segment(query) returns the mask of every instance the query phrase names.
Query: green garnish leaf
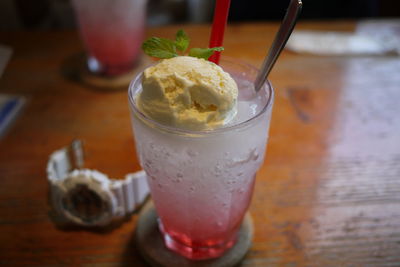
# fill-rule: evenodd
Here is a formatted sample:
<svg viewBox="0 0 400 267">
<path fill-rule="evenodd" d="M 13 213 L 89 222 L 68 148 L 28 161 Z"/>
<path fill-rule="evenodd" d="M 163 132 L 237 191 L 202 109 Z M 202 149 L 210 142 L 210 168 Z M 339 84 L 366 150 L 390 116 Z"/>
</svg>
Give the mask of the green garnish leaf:
<svg viewBox="0 0 400 267">
<path fill-rule="evenodd" d="M 176 37 L 175 44 L 177 49 L 183 52 L 185 52 L 189 45 L 190 41 L 190 39 L 186 33 L 181 29 L 177 32 Z"/>
<path fill-rule="evenodd" d="M 222 47 L 214 47 L 212 48 L 194 48 L 190 49 L 189 54 L 189 56 L 206 59 L 206 60 L 216 51 L 222 51 L 225 49 Z"/>
<path fill-rule="evenodd" d="M 174 41 L 168 39 L 155 37 L 152 37 L 148 39 L 141 45 L 143 50 L 147 55 L 159 58 L 170 58 L 178 56 L 176 52 L 176 46 Z"/>
<path fill-rule="evenodd" d="M 181 29 L 176 33 L 175 41 L 168 39 L 164 38 L 152 37 L 144 41 L 142 45 L 142 49 L 147 55 L 158 58 L 162 59 L 166 59 L 175 57 L 179 56 L 177 50 L 181 51 L 183 56 L 190 43 L 190 39 L 186 33 Z M 225 49 L 222 47 L 215 47 L 211 48 L 192 48 L 189 52 L 189 56 L 206 59 L 206 60 L 216 51 L 222 51 Z"/>
</svg>

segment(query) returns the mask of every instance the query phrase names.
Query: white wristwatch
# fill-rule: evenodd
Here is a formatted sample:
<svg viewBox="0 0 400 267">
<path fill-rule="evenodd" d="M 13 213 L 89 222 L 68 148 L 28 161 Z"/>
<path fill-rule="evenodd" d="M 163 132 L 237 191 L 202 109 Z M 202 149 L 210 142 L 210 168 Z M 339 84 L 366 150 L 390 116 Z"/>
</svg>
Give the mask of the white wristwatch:
<svg viewBox="0 0 400 267">
<path fill-rule="evenodd" d="M 68 221 L 79 225 L 88 226 L 103 226 L 108 224 L 114 219 L 124 217 L 134 212 L 142 203 L 146 198 L 149 192 L 145 171 L 140 171 L 135 173 L 127 174 L 124 180 L 109 179 L 106 175 L 95 170 L 81 169 L 84 162 L 82 143 L 80 140 L 74 140 L 71 145 L 58 150 L 51 154 L 47 166 L 47 171 L 51 194 L 51 201 L 54 208 L 58 214 Z"/>
</svg>

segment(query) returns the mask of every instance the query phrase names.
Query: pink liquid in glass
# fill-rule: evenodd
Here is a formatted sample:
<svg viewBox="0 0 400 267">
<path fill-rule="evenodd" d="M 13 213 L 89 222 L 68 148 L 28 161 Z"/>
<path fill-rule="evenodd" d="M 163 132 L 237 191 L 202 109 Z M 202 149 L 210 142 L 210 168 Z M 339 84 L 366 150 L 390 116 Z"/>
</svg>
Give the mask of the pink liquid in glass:
<svg viewBox="0 0 400 267">
<path fill-rule="evenodd" d="M 88 64 L 89 70 L 96 73 L 107 75 L 117 75 L 127 72 L 133 68 L 140 52 L 140 47 L 143 40 L 144 33 L 145 13 L 145 1 L 141 0 L 75 0 L 74 4 L 78 19 L 80 28 L 81 36 L 84 42 L 89 57 Z"/>
<path fill-rule="evenodd" d="M 103 32 L 100 27 L 82 27 L 82 35 L 90 55 L 94 59 L 98 61 L 98 63 L 105 74 L 112 75 L 120 74 L 131 70 L 137 59 L 143 38 L 143 31 L 140 29 L 131 29 L 125 33 L 117 32 Z"/>
<path fill-rule="evenodd" d="M 255 181 L 254 177 L 249 177 L 250 181 L 245 188 L 241 188 L 232 192 L 231 199 L 220 205 L 215 199 L 200 201 L 193 201 L 189 203 L 193 212 L 189 212 L 184 216 L 178 215 L 180 207 L 184 210 L 188 211 L 187 203 L 182 202 L 181 205 L 176 205 L 172 208 L 167 204 L 174 200 L 164 190 L 160 190 L 158 185 L 153 182 L 157 179 L 150 179 L 150 185 L 154 201 L 159 208 L 157 211 L 160 217 L 159 223 L 161 232 L 164 234 L 164 241 L 169 248 L 191 259 L 205 259 L 219 257 L 228 249 L 234 245 L 237 237 L 237 233 L 242 221 L 244 215 L 249 205 L 251 198 Z M 215 215 L 216 210 L 229 213 L 226 217 L 218 219 Z M 193 221 L 192 218 L 202 218 L 197 221 Z M 183 197 L 181 201 L 188 200 Z M 203 193 L 199 192 L 197 194 L 201 195 Z"/>
</svg>

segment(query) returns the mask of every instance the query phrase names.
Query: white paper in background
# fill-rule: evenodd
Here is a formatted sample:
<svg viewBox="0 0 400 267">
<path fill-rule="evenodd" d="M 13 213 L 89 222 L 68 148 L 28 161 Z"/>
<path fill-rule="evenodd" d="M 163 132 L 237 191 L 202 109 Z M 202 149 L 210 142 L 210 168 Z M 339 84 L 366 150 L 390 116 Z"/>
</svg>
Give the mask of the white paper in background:
<svg viewBox="0 0 400 267">
<path fill-rule="evenodd" d="M 355 32 L 359 35 L 368 37 L 373 38 L 378 41 L 388 50 L 395 51 L 400 56 L 400 19 L 392 19 L 390 20 L 365 20 L 358 23 Z"/>
<path fill-rule="evenodd" d="M 287 49 L 300 53 L 306 53 L 324 55 L 381 55 L 389 53 L 400 55 L 400 20 L 366 20 L 358 23 L 355 32 L 338 32 L 316 31 L 295 31 L 290 38 L 286 46 Z"/>
<path fill-rule="evenodd" d="M 364 36 L 360 36 L 352 33 L 338 32 L 297 31 L 292 34 L 286 46 L 287 49 L 300 53 L 306 53 L 322 55 L 359 55 L 366 54 L 377 55 L 388 52 L 379 42 L 372 38 Z"/>
</svg>

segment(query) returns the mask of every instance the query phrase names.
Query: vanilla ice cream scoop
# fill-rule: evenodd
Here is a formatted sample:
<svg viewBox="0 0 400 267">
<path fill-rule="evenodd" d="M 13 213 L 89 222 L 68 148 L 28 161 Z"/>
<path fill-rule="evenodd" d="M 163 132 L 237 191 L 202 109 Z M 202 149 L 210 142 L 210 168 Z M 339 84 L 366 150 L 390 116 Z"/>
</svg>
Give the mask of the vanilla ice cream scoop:
<svg viewBox="0 0 400 267">
<path fill-rule="evenodd" d="M 157 64 L 146 69 L 144 72 L 142 80 L 142 91 L 137 99 L 137 104 L 140 110 L 146 115 L 160 123 L 189 130 L 202 130 L 211 129 L 225 125 L 234 118 L 237 112 L 237 105 L 238 89 L 236 83 L 228 73 L 224 72 L 220 66 L 206 60 L 187 56 L 180 56 L 162 60 Z"/>
</svg>

